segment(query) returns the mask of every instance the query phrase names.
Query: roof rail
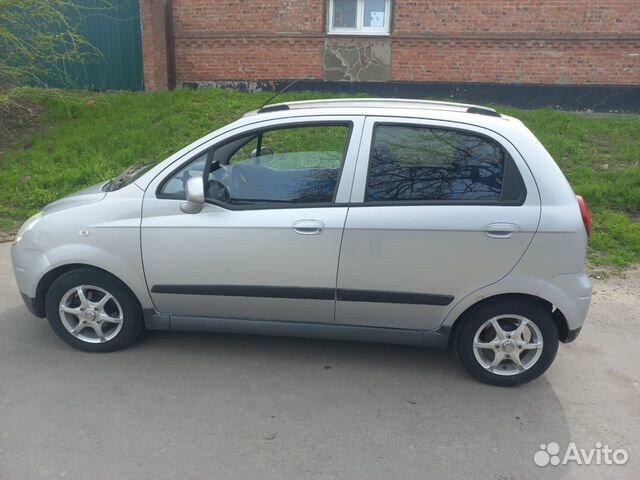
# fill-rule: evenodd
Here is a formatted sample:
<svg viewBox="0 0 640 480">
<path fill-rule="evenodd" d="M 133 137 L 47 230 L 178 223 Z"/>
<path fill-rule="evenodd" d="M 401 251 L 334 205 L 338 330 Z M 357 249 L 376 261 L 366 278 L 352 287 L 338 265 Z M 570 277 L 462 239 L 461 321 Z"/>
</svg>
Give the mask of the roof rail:
<svg viewBox="0 0 640 480">
<path fill-rule="evenodd" d="M 473 106 L 475 107 L 470 107 L 467 109 L 467 113 L 479 114 L 484 115 L 496 117 L 501 117 L 501 114 L 499 113 L 495 110 L 490 108 L 484 107 L 479 107 Z"/>
<path fill-rule="evenodd" d="M 450 110 L 496 117 L 502 117 L 495 109 L 477 105 L 450 102 L 412 99 L 386 98 L 339 98 L 337 99 L 329 99 L 298 101 L 274 104 L 268 105 L 248 113 L 245 116 L 256 114 L 305 108 L 312 107 L 322 108 L 337 107 L 356 107 L 401 108 L 418 108 L 444 110 Z"/>
<path fill-rule="evenodd" d="M 259 113 L 266 113 L 270 112 L 279 111 L 289 110 L 291 108 L 286 104 L 280 103 L 282 104 L 277 104 L 265 106 L 261 108 L 256 112 Z"/>
</svg>

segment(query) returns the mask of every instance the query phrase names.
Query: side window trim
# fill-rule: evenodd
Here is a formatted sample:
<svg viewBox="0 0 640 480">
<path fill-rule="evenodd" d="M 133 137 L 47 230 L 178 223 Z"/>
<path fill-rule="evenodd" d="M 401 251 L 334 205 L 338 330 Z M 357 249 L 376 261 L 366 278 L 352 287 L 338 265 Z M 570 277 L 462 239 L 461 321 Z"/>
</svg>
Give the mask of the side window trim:
<svg viewBox="0 0 640 480">
<path fill-rule="evenodd" d="M 505 144 L 490 135 L 475 130 L 466 128 L 461 124 L 455 122 L 437 121 L 421 118 L 389 117 L 367 117 L 362 136 L 360 153 L 358 157 L 358 163 L 354 177 L 354 186 L 350 200 L 349 205 L 355 207 L 404 206 L 521 206 L 526 202 L 529 192 L 521 171 Z M 508 170 L 515 173 L 519 176 L 522 187 L 522 193 L 518 201 L 488 200 L 418 200 L 366 201 L 371 164 L 371 155 L 376 127 L 381 125 L 414 127 L 423 128 L 431 128 L 454 131 L 477 136 L 486 139 L 500 147 L 506 153 L 504 171 L 506 176 Z M 359 179 L 360 183 L 356 186 Z"/>
<path fill-rule="evenodd" d="M 349 128 L 333 197 L 332 202 L 302 203 L 289 202 L 285 203 L 278 202 L 244 205 L 238 205 L 207 199 L 206 203 L 231 211 L 238 210 L 252 210 L 308 208 L 343 207 L 348 204 L 348 197 L 343 201 L 337 201 L 344 182 L 349 184 L 348 192 L 350 193 L 353 180 L 354 165 L 351 166 L 348 177 L 344 174 L 347 163 L 355 164 L 364 125 L 365 116 L 323 116 L 321 117 L 301 117 L 297 121 L 268 123 L 268 122 L 251 124 L 245 128 L 238 128 L 239 132 L 226 136 L 218 141 L 212 140 L 210 145 L 203 149 L 197 149 L 197 153 L 189 155 L 189 159 L 185 161 L 179 161 L 174 168 L 168 168 L 169 173 L 163 175 L 154 189 L 155 198 L 160 199 L 184 201 L 169 194 L 163 194 L 162 190 L 168 181 L 177 173 L 188 165 L 200 158 L 205 154 L 209 155 L 218 146 L 258 132 L 264 132 L 289 128 L 323 126 L 343 126 Z"/>
</svg>

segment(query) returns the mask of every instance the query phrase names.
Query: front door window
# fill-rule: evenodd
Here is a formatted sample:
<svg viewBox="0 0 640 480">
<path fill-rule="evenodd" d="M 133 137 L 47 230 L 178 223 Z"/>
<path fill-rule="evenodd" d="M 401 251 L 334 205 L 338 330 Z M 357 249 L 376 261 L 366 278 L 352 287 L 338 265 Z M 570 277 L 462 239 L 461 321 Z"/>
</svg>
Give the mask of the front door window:
<svg viewBox="0 0 640 480">
<path fill-rule="evenodd" d="M 280 206 L 329 205 L 334 199 L 350 133 L 350 125 L 307 125 L 257 131 L 221 144 L 204 153 L 168 179 L 161 189 L 160 196 L 183 199 L 185 182 L 193 176 L 204 175 L 207 202 L 231 206 Z"/>
</svg>

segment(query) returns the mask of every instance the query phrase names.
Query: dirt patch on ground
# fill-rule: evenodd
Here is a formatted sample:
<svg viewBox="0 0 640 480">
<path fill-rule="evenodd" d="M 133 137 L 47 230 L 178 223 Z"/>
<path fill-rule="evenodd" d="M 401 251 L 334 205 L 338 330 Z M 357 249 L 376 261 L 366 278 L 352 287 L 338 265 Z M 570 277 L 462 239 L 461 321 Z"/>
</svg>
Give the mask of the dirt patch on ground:
<svg viewBox="0 0 640 480">
<path fill-rule="evenodd" d="M 27 148 L 29 145 L 34 132 L 41 127 L 41 121 L 46 110 L 44 106 L 33 102 L 30 102 L 20 98 L 9 97 L 0 99 L 0 162 L 2 162 L 2 153 L 10 148 Z"/>
<path fill-rule="evenodd" d="M 592 276 L 594 299 L 606 299 L 614 303 L 620 302 L 630 304 L 634 306 L 633 310 L 640 313 L 640 264 L 623 271 L 612 273 L 606 278 Z"/>
<path fill-rule="evenodd" d="M 0 231 L 0 243 L 8 242 L 12 242 L 15 238 L 16 236 L 16 232 L 14 231 L 10 231 L 6 232 Z"/>
<path fill-rule="evenodd" d="M 14 241 L 16 236 L 17 231 L 20 225 L 20 222 L 14 220 L 6 219 L 0 219 L 0 243 Z"/>
<path fill-rule="evenodd" d="M 17 229 L 13 229 L 7 230 L 0 228 L 0 243 L 11 242 L 15 240 Z"/>
</svg>

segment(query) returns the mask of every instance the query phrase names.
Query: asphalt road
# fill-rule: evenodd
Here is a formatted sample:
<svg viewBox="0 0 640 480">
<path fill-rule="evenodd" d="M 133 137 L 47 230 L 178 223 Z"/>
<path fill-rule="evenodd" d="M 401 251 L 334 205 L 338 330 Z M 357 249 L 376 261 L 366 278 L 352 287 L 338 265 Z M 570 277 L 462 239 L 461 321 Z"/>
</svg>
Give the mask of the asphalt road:
<svg viewBox="0 0 640 480">
<path fill-rule="evenodd" d="M 485 386 L 467 376 L 450 352 L 404 347 L 277 338 L 164 332 L 149 334 L 133 348 L 113 354 L 91 354 L 73 350 L 56 338 L 45 321 L 31 317 L 22 305 L 10 269 L 8 243 L 0 246 L 0 479 L 28 479 L 361 479 L 486 478 L 501 479 L 546 478 L 640 478 L 640 271 L 631 272 L 628 278 L 597 282 L 593 306 L 583 333 L 574 344 L 561 347 L 557 360 L 545 376 L 524 387 L 509 389 Z M 597 442 L 629 451 L 627 465 L 536 466 L 532 458 L 541 445 L 553 442 L 589 449 Z"/>
</svg>

